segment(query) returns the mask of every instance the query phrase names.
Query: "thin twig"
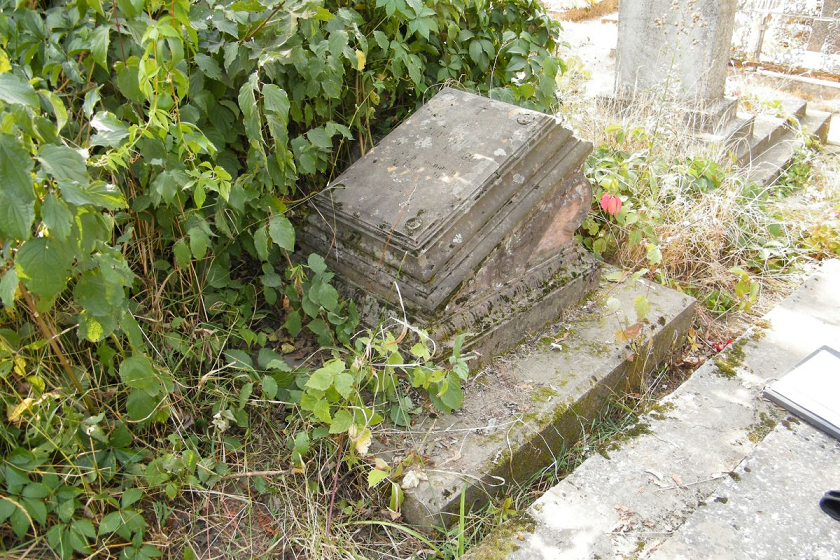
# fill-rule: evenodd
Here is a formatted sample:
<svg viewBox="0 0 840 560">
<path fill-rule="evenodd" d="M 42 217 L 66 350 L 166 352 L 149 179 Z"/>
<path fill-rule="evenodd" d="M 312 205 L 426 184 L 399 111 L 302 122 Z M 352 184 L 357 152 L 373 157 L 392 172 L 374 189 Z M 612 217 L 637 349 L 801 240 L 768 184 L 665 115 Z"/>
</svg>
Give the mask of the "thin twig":
<svg viewBox="0 0 840 560">
<path fill-rule="evenodd" d="M 261 471 L 254 471 L 228 474 L 221 477 L 221 481 L 242 478 L 247 478 L 260 476 L 267 477 L 286 475 L 292 472 L 288 470 L 265 470 Z"/>
</svg>

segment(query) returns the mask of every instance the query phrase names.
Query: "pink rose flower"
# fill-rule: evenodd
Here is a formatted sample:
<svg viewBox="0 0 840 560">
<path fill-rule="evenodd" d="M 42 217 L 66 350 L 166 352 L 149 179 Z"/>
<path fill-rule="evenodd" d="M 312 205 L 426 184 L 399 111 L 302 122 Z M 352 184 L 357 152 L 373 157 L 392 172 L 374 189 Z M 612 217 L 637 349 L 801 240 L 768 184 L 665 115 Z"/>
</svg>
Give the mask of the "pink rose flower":
<svg viewBox="0 0 840 560">
<path fill-rule="evenodd" d="M 620 212 L 622 207 L 622 203 L 621 199 L 617 196 L 606 193 L 602 196 L 600 201 L 600 205 L 602 209 L 606 212 L 611 215 L 616 215 Z"/>
</svg>

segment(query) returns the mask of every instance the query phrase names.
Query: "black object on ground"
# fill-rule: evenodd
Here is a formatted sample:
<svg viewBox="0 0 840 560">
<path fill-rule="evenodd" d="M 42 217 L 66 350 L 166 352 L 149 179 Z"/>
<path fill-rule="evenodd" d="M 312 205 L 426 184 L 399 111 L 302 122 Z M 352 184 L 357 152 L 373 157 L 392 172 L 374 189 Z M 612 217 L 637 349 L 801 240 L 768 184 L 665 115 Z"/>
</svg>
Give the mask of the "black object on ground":
<svg viewBox="0 0 840 560">
<path fill-rule="evenodd" d="M 834 490 L 826 492 L 820 501 L 820 507 L 824 512 L 834 519 L 840 521 L 840 491 Z"/>
</svg>

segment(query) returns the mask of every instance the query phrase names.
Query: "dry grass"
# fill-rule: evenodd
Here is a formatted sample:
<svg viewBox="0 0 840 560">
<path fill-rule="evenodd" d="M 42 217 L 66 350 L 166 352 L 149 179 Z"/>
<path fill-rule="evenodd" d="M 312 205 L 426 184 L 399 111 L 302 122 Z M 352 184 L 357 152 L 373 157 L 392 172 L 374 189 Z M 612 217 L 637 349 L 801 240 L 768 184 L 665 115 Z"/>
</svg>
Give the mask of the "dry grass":
<svg viewBox="0 0 840 560">
<path fill-rule="evenodd" d="M 807 152 L 808 162 L 812 169 L 812 178 L 804 188 L 786 196 L 759 203 L 744 195 L 749 168 L 736 168 L 732 162 L 731 149 L 723 145 L 699 141 L 679 115 L 683 105 L 665 91 L 633 99 L 632 103 L 594 102 L 584 96 L 582 83 L 566 75 L 567 94 L 563 98 L 561 116 L 583 137 L 598 145 L 617 146 L 615 135 L 607 132 L 607 126 L 617 124 L 629 131 L 638 127 L 646 133 L 637 137 L 629 134 L 621 146 L 622 150 L 671 164 L 657 171 L 661 184 L 658 203 L 664 219 L 655 228 L 663 256 L 661 271 L 666 280 L 678 285 L 695 287 L 702 292 L 731 288 L 735 281 L 728 269 L 756 261 L 756 247 L 745 241 L 750 238 L 769 238 L 768 225 L 777 223 L 786 233 L 778 239 L 777 251 L 784 254 L 785 267 L 751 267 L 751 273 L 761 282 L 762 290 L 752 315 L 761 314 L 789 292 L 818 259 L 832 256 L 803 246 L 802 240 L 816 224 L 832 218 L 840 207 L 840 155 L 830 150 Z M 676 179 L 677 162 L 690 157 L 701 157 L 717 162 L 725 172 L 721 187 L 697 197 L 680 191 L 681 185 Z M 752 105 L 767 114 L 780 114 L 782 97 L 767 97 L 774 92 L 762 88 L 750 89 L 748 84 L 739 84 L 740 93 L 752 100 Z M 643 248 L 625 245 L 611 258 L 620 266 L 635 269 L 645 266 Z M 782 180 L 778 180 L 767 188 L 772 194 Z"/>
</svg>

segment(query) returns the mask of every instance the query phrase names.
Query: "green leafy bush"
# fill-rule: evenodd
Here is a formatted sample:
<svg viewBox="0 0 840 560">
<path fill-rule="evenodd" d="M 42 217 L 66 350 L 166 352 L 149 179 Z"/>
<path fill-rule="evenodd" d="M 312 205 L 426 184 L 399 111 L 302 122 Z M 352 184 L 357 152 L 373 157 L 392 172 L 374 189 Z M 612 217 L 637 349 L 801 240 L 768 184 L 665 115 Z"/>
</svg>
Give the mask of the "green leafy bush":
<svg viewBox="0 0 840 560">
<path fill-rule="evenodd" d="M 340 301 L 321 257 L 294 259 L 296 221 L 306 197 L 447 81 L 498 98 L 546 110 L 554 103 L 555 76 L 563 67 L 553 55 L 558 30 L 535 1 L 387 0 L 352 3 L 331 1 L 79 0 L 49 3 L 0 2 L 0 314 L 0 391 L 8 416 L 0 425 L 0 481 L 7 495 L 0 502 L 0 522 L 8 523 L 18 540 L 47 528 L 47 542 L 61 557 L 90 553 L 99 541 L 120 538 L 123 558 L 153 558 L 161 552 L 144 542 L 145 522 L 137 503 L 160 488 L 170 500 L 185 486 L 212 485 L 227 469 L 219 449 L 239 445 L 231 430 L 248 428 L 251 402 L 276 399 L 297 403 L 308 422 L 325 423 L 324 431 L 362 433 L 372 418 L 347 418 L 350 405 L 363 406 L 362 393 L 378 392 L 357 361 L 365 349 L 351 339 L 359 319 L 352 304 Z M 446 408 L 459 403 L 461 373 L 438 373 L 424 344 L 411 349 L 419 364 L 409 377 Z M 329 387 L 322 369 L 293 368 L 271 348 L 293 343 L 304 329 L 331 351 Z M 300 462 L 314 433 L 289 433 L 290 448 Z M 172 431 L 172 416 L 196 418 L 189 434 Z M 402 356 L 385 341 L 369 336 L 385 356 Z M 403 371 L 395 358 L 391 371 Z M 153 445 L 137 445 L 143 436 Z"/>
</svg>

